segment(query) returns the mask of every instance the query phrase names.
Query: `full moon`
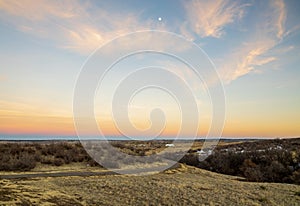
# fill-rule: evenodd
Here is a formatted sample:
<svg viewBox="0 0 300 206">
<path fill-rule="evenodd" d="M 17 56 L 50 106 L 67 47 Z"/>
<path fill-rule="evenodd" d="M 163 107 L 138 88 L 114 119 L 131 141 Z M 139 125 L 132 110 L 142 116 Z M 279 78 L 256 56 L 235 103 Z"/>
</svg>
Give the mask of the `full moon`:
<svg viewBox="0 0 300 206">
<path fill-rule="evenodd" d="M 159 16 L 158 21 L 162 21 L 162 18 L 160 17 Z"/>
</svg>

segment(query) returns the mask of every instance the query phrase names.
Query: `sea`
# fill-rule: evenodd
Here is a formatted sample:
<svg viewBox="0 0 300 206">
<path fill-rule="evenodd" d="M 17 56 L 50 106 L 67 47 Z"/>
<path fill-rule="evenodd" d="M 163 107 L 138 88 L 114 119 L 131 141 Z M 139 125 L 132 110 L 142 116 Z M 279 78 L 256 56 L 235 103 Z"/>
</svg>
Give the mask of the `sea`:
<svg viewBox="0 0 300 206">
<path fill-rule="evenodd" d="M 173 137 L 158 137 L 154 139 L 152 139 L 148 137 L 135 137 L 131 138 L 124 136 L 108 136 L 104 137 L 92 136 L 88 136 L 90 137 L 85 137 L 84 136 L 84 140 L 116 140 L 120 141 L 122 140 L 126 141 L 131 140 L 146 140 L 144 141 L 151 140 L 201 140 L 211 140 L 209 141 L 220 140 L 237 141 L 241 140 L 245 141 L 250 140 L 254 140 L 271 139 L 275 139 L 272 137 L 223 137 L 219 138 L 213 137 L 198 137 L 194 138 L 186 137 L 177 138 Z M 0 141 L 52 141 L 50 140 L 57 141 L 78 141 L 83 138 L 79 138 L 78 136 L 61 136 L 33 135 L 6 135 L 8 134 L 1 135 L 0 133 Z"/>
</svg>

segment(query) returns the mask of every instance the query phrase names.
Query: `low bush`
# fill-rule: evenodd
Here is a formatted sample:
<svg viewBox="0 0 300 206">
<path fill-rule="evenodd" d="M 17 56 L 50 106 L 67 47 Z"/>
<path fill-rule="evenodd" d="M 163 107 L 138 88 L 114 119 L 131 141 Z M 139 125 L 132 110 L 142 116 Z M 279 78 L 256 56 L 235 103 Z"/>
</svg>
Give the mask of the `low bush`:
<svg viewBox="0 0 300 206">
<path fill-rule="evenodd" d="M 63 159 L 61 158 L 55 158 L 53 161 L 53 165 L 58 166 L 60 166 L 64 164 L 65 163 Z"/>
<path fill-rule="evenodd" d="M 273 140 L 253 142 L 248 142 L 240 144 L 230 145 L 226 147 L 222 146 L 218 148 L 208 157 L 203 161 L 199 162 L 196 153 L 187 153 L 180 161 L 180 162 L 215 172 L 230 175 L 235 175 L 245 177 L 248 181 L 261 182 L 276 182 L 300 184 L 300 158 L 299 145 L 300 139 L 293 139 L 289 140 L 275 141 Z"/>
<path fill-rule="evenodd" d="M 37 163 L 59 166 L 64 164 L 68 164 L 74 162 L 89 162 L 90 165 L 99 165 L 94 163 L 81 145 L 80 143 L 66 142 L 56 142 L 54 143 L 0 143 L 0 171 L 25 171 L 33 169 Z"/>
<path fill-rule="evenodd" d="M 36 167 L 36 163 L 35 159 L 33 155 L 23 154 L 25 155 L 15 156 L 8 157 L 10 156 L 8 156 L 1 159 L 0 170 L 9 171 L 28 171 Z"/>
</svg>

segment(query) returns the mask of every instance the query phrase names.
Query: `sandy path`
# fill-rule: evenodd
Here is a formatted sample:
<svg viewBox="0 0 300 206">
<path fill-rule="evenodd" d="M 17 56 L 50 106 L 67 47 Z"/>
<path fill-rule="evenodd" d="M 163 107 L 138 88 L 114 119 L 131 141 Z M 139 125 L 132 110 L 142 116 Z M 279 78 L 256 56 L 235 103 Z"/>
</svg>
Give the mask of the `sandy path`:
<svg viewBox="0 0 300 206">
<path fill-rule="evenodd" d="M 0 175 L 0 179 L 18 179 L 29 178 L 50 177 L 65 177 L 78 176 L 82 177 L 89 176 L 94 176 L 113 175 L 117 175 L 121 173 L 124 174 L 124 173 L 129 174 L 135 174 L 136 170 L 134 169 L 119 169 L 121 170 L 109 171 L 92 172 L 88 171 L 78 171 L 70 172 L 72 171 L 64 172 L 52 172 L 50 173 L 46 172 L 40 173 L 42 172 L 36 173 L 30 173 L 16 174 L 12 174 Z M 140 173 L 147 172 L 152 172 L 162 171 L 164 167 L 165 166 L 156 166 L 158 167 L 147 168 L 143 168 L 138 170 Z M 177 168 L 181 165 L 177 163 L 168 169 L 175 169 Z"/>
</svg>

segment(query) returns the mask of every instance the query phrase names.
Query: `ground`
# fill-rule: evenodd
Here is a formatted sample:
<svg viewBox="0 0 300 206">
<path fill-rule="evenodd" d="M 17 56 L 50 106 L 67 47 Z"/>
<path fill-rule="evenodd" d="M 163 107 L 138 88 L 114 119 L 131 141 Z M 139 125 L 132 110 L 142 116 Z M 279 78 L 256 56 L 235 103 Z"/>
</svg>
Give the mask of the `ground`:
<svg viewBox="0 0 300 206">
<path fill-rule="evenodd" d="M 0 179 L 0 205 L 290 205 L 300 205 L 300 185 L 269 183 L 254 183 L 242 181 L 242 179 L 237 177 L 218 174 L 184 165 L 180 165 L 178 168 L 160 173 L 145 176 L 123 175 L 111 175 L 83 177 L 78 176 L 68 177 L 49 177 L 14 179 Z M 69 171 L 75 171 L 78 165 L 71 165 L 70 168 L 60 168 L 60 170 Z M 82 166 L 80 171 L 84 171 L 84 166 Z"/>
</svg>

